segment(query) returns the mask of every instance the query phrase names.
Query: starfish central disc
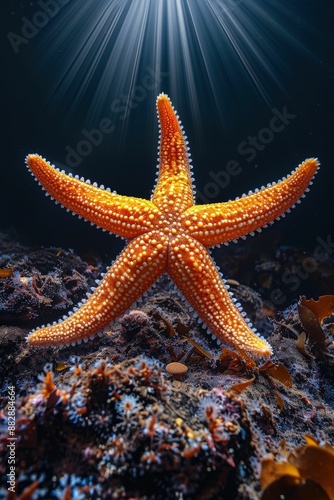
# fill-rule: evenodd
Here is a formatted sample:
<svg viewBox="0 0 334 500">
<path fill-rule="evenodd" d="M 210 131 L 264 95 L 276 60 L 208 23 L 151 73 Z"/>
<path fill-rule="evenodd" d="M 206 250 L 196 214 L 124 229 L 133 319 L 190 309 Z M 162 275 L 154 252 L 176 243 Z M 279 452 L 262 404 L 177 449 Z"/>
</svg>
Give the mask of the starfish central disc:
<svg viewBox="0 0 334 500">
<path fill-rule="evenodd" d="M 264 339 L 258 336 L 231 295 L 208 251 L 208 247 L 231 241 L 260 229 L 281 216 L 303 197 L 320 163 L 314 158 L 306 160 L 286 178 L 233 201 L 211 204 L 195 205 L 191 171 L 187 142 L 181 125 L 169 99 L 165 94 L 159 94 L 157 104 L 161 133 L 160 139 L 158 179 L 151 200 L 119 195 L 82 179 L 65 174 L 52 166 L 37 154 L 27 156 L 27 164 L 32 173 L 49 195 L 66 208 L 102 228 L 129 240 L 128 244 L 110 268 L 90 297 L 63 321 L 40 328 L 30 334 L 28 338 L 29 343 L 40 346 L 70 344 L 91 338 L 108 326 L 111 321 L 125 312 L 156 280 L 162 273 L 167 273 L 205 324 L 217 338 L 226 344 L 256 356 L 271 356 L 271 347 Z"/>
</svg>

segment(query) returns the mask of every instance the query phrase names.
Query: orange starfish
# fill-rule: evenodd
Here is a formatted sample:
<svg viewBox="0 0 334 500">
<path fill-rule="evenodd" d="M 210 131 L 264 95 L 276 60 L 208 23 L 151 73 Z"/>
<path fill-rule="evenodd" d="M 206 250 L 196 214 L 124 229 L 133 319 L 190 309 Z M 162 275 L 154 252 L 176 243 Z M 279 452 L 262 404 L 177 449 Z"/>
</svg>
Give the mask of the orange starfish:
<svg viewBox="0 0 334 500">
<path fill-rule="evenodd" d="M 162 273 L 166 271 L 205 324 L 218 339 L 225 343 L 257 356 L 271 356 L 271 346 L 257 334 L 229 293 L 207 249 L 212 246 L 230 241 L 259 229 L 281 216 L 303 196 L 319 165 L 318 161 L 312 158 L 305 161 L 290 175 L 283 180 L 232 201 L 205 205 L 195 205 L 187 143 L 181 125 L 168 97 L 161 93 L 156 100 L 161 129 L 160 146 L 160 162 L 158 179 L 151 201 L 116 194 L 105 188 L 66 174 L 53 167 L 39 156 L 35 154 L 27 156 L 27 164 L 33 174 L 49 194 L 63 206 L 100 227 L 129 240 L 128 244 L 107 272 L 92 295 L 63 321 L 36 330 L 29 335 L 28 340 L 33 345 L 48 345 L 71 344 L 93 337 L 107 327 L 111 321 L 126 311 L 157 279 Z"/>
</svg>

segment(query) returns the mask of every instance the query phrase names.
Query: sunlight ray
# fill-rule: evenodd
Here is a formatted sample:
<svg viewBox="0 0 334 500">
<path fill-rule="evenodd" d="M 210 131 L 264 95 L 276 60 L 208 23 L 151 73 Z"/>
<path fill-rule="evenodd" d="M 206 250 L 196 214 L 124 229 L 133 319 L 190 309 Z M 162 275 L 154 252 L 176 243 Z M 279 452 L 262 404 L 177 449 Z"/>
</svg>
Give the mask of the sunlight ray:
<svg viewBox="0 0 334 500">
<path fill-rule="evenodd" d="M 162 86 L 158 86 L 152 98 L 161 90 L 166 90 L 172 95 L 182 95 L 193 115 L 193 122 L 200 119 L 198 87 L 199 80 L 205 84 L 210 98 L 214 100 L 220 118 L 223 124 L 226 110 L 238 101 L 245 108 L 250 95 L 245 95 L 243 90 L 251 81 L 255 98 L 262 101 L 270 108 L 272 104 L 272 94 L 277 90 L 284 93 L 283 77 L 293 73 L 296 52 L 314 63 L 319 62 L 310 49 L 312 38 L 321 36 L 312 26 L 305 2 L 298 0 L 292 6 L 282 5 L 279 1 L 251 0 L 126 0 L 86 0 L 84 3 L 74 0 L 64 8 L 49 30 L 45 30 L 43 42 L 39 47 L 38 60 L 44 72 L 51 76 L 47 100 L 50 107 L 56 110 L 60 105 L 69 119 L 79 113 L 86 124 L 95 124 L 106 112 L 119 113 L 120 106 L 130 110 L 132 94 L 144 78 L 143 68 L 149 67 L 153 71 L 169 73 Z"/>
</svg>

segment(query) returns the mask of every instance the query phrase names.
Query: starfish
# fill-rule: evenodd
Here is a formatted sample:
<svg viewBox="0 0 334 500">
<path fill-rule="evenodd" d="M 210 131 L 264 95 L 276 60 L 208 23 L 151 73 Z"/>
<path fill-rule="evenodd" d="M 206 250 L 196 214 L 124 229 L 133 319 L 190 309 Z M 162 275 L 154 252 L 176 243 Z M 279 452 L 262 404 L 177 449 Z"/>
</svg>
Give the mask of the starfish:
<svg viewBox="0 0 334 500">
<path fill-rule="evenodd" d="M 230 296 L 226 282 L 221 276 L 210 255 L 208 248 L 223 243 L 230 242 L 262 228 L 282 216 L 304 196 L 320 163 L 314 158 L 306 159 L 288 177 L 232 201 L 210 204 L 196 205 L 187 142 L 181 123 L 167 95 L 162 93 L 157 97 L 157 107 L 160 126 L 159 170 L 157 182 L 151 200 L 123 196 L 71 174 L 67 175 L 36 154 L 27 155 L 26 163 L 31 172 L 50 196 L 67 209 L 105 230 L 127 239 L 128 244 L 108 270 L 91 295 L 63 320 L 40 328 L 30 333 L 28 340 L 30 344 L 41 346 L 72 344 L 90 339 L 105 330 L 114 319 L 124 313 L 163 273 L 167 273 L 211 333 L 220 341 L 238 350 L 259 357 L 271 356 L 272 349 L 265 339 L 258 335 L 234 298 Z"/>
</svg>

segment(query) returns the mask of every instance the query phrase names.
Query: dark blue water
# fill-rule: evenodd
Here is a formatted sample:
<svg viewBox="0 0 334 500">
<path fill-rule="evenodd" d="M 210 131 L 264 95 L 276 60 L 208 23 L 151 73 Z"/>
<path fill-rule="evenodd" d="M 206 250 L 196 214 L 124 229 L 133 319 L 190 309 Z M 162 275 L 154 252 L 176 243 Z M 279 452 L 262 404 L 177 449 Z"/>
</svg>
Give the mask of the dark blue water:
<svg viewBox="0 0 334 500">
<path fill-rule="evenodd" d="M 333 235 L 333 121 L 334 45 L 329 20 L 333 14 L 332 1 L 275 1 L 141 2 L 143 13 L 133 1 L 98 2 L 75 0 L 51 0 L 47 2 L 10 2 L 2 8 L 2 136 L 0 231 L 15 229 L 20 237 L 32 244 L 61 245 L 83 251 L 90 249 L 109 255 L 114 254 L 115 241 L 62 210 L 45 196 L 24 167 L 25 155 L 35 151 L 60 166 L 67 164 L 69 170 L 127 195 L 149 197 L 154 184 L 158 135 L 155 100 L 160 91 L 168 93 L 181 118 L 190 142 L 199 201 L 219 202 L 283 177 L 309 156 L 319 156 L 322 167 L 307 198 L 283 221 L 277 223 L 282 243 L 313 248 L 318 238 Z M 226 174 L 226 166 L 232 159 L 240 164 L 240 174 L 233 176 Z M 215 17 L 215 12 L 220 14 L 220 24 Z"/>
</svg>

